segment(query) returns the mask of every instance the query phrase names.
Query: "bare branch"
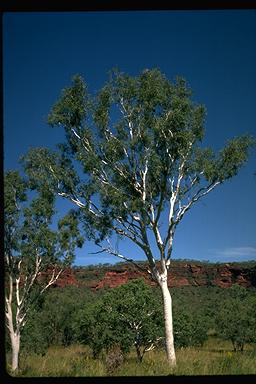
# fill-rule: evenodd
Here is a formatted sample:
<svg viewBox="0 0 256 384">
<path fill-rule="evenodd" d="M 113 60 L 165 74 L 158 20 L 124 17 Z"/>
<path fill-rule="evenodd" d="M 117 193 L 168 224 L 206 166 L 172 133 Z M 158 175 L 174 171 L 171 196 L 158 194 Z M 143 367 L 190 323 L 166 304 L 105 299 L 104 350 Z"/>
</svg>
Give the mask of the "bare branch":
<svg viewBox="0 0 256 384">
<path fill-rule="evenodd" d="M 120 99 L 120 101 L 121 109 L 120 107 L 121 112 L 126 120 L 128 124 L 130 136 L 130 139 L 133 140 L 133 124 L 131 120 L 129 119 L 130 115 L 126 109 L 125 105 L 124 104 L 124 100 L 122 96 Z"/>
<path fill-rule="evenodd" d="M 71 128 L 72 131 L 76 137 L 80 140 L 81 140 L 81 137 L 79 136 L 74 128 Z"/>
<path fill-rule="evenodd" d="M 18 309 L 21 303 L 20 296 L 19 287 L 20 279 L 20 274 L 22 259 L 20 259 L 17 266 L 18 272 L 19 273 L 19 277 L 17 278 L 16 279 L 16 298 Z"/>
<path fill-rule="evenodd" d="M 124 229 L 124 230 L 113 225 L 112 227 L 114 231 L 118 234 L 123 235 L 131 240 L 136 242 L 136 241 L 140 242 L 138 239 L 138 238 L 143 242 L 142 236 L 136 230 L 133 230 L 133 228 L 137 228 L 140 230 L 136 224 L 128 223 L 126 220 L 126 222 L 121 218 L 117 218 L 117 221 L 121 224 Z M 141 246 L 144 244 L 142 243 L 139 245 Z M 127 222 L 128 226 L 126 224 Z"/>
<path fill-rule="evenodd" d="M 110 244 L 109 240 L 108 242 L 110 246 L 106 248 L 98 244 L 98 246 L 102 248 L 100 251 L 94 252 L 90 252 L 90 254 L 94 254 L 107 253 L 117 257 L 128 262 L 133 264 L 134 265 L 140 270 L 144 272 L 147 271 L 148 273 L 148 270 L 147 269 L 142 267 L 138 264 L 132 259 L 125 256 L 114 250 Z"/>
<path fill-rule="evenodd" d="M 133 234 L 130 235 L 130 234 L 123 230 L 115 226 L 112 226 L 112 229 L 119 235 L 121 235 L 129 239 L 135 243 L 144 251 L 145 251 L 145 245 L 137 239 L 137 235 Z"/>
<path fill-rule="evenodd" d="M 45 287 L 40 291 L 40 295 L 41 294 L 47 290 L 50 286 L 56 282 L 60 275 L 63 271 L 63 269 L 60 269 L 58 273 L 55 276 L 56 270 L 54 266 L 54 269 L 53 269 L 51 277 L 49 281 Z"/>
<path fill-rule="evenodd" d="M 142 186 L 143 184 L 142 193 L 142 200 L 145 205 L 146 197 L 146 178 L 148 171 L 148 159 L 146 159 L 145 164 L 145 168 L 143 172 L 142 173 Z"/>
<path fill-rule="evenodd" d="M 78 198 L 75 198 L 68 194 L 63 192 L 58 192 L 58 195 L 62 197 L 64 197 L 70 200 L 74 203 L 79 207 L 81 208 L 85 208 L 85 204 L 81 202 Z"/>
<path fill-rule="evenodd" d="M 216 181 L 218 182 L 212 183 L 207 187 L 201 188 L 194 196 L 187 205 L 183 206 L 179 210 L 177 214 L 175 222 L 176 222 L 176 224 L 180 221 L 184 214 L 194 203 L 207 194 L 211 191 L 218 185 L 220 184 L 220 181 Z"/>
</svg>

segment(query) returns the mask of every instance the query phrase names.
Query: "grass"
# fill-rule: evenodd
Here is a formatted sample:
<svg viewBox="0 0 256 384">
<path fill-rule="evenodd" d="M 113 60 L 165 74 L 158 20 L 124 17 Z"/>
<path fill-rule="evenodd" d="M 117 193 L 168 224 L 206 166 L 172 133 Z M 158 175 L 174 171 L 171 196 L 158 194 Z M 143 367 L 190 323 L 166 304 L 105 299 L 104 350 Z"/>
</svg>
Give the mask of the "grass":
<svg viewBox="0 0 256 384">
<path fill-rule="evenodd" d="M 127 355 L 125 360 L 110 376 L 150 376 L 175 375 L 233 375 L 256 374 L 256 349 L 253 349 L 251 345 L 246 345 L 244 352 L 233 352 L 231 343 L 223 341 L 213 338 L 209 338 L 205 344 L 199 348 L 192 347 L 180 349 L 176 351 L 177 359 L 177 366 L 172 369 L 166 365 L 165 352 L 161 350 L 151 351 L 146 354 L 142 363 L 138 363 L 134 351 Z M 21 356 L 20 363 L 21 368 L 17 376 L 24 377 L 76 377 L 107 376 L 108 374 L 104 358 L 100 359 L 93 359 L 87 346 L 74 345 L 69 347 L 51 347 L 44 356 L 35 355 Z"/>
<path fill-rule="evenodd" d="M 54 346 L 49 348 L 46 354 L 42 356 L 34 354 L 24 357 L 20 359 L 20 372 L 17 376 L 34 377 L 68 377 L 91 376 L 106 376 L 106 371 L 102 361 L 90 358 L 90 350 L 86 347 L 78 345 L 74 345 L 69 347 Z"/>
</svg>

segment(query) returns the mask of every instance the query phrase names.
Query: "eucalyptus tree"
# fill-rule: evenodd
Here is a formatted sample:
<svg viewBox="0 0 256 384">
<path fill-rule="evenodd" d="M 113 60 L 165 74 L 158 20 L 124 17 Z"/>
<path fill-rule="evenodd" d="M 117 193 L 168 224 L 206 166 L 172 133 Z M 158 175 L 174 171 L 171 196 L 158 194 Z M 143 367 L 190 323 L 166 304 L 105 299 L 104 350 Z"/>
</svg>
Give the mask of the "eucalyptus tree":
<svg viewBox="0 0 256 384">
<path fill-rule="evenodd" d="M 90 96 L 86 84 L 80 76 L 75 76 L 72 85 L 64 90 L 49 114 L 48 121 L 50 125 L 65 128 L 66 139 L 55 152 L 42 148 L 32 149 L 24 159 L 29 176 L 38 183 L 45 183 L 60 196 L 72 202 L 77 208 L 86 233 L 99 245 L 99 252 L 107 252 L 125 260 L 133 262 L 130 256 L 121 254 L 111 242 L 113 233 L 134 243 L 144 252 L 148 262 L 148 272 L 161 288 L 163 300 L 167 357 L 171 365 L 175 365 L 176 361 L 173 339 L 172 312 L 172 301 L 167 282 L 167 275 L 172 253 L 174 234 L 179 223 L 192 206 L 226 180 L 236 175 L 240 167 L 246 162 L 252 139 L 248 136 L 237 137 L 230 141 L 224 149 L 217 154 L 208 148 L 203 148 L 201 144 L 204 134 L 205 108 L 193 102 L 191 91 L 183 77 L 171 82 L 157 69 L 143 71 L 138 77 L 132 77 L 114 70 L 109 79 L 96 96 Z"/>
<path fill-rule="evenodd" d="M 43 187 L 38 191 L 31 192 L 27 181 L 16 171 L 7 171 L 4 177 L 4 249 L 5 271 L 5 284 L 6 324 L 11 343 L 12 355 L 12 372 L 18 369 L 21 335 L 28 318 L 29 313 L 41 295 L 56 282 L 62 272 L 64 267 L 72 261 L 75 245 L 82 245 L 82 240 L 78 232 L 75 214 L 71 212 L 58 221 L 58 230 L 53 230 L 51 226 L 51 220 L 55 212 L 54 207 L 54 195 Z"/>
</svg>

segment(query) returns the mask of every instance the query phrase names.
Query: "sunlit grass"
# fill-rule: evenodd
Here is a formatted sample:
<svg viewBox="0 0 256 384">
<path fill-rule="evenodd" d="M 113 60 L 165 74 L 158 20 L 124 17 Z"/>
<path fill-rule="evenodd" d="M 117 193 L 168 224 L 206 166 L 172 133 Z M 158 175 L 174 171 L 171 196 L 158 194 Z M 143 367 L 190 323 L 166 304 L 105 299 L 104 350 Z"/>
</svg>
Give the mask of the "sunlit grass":
<svg viewBox="0 0 256 384">
<path fill-rule="evenodd" d="M 244 352 L 233 352 L 232 349 L 231 343 L 223 341 L 209 340 L 200 348 L 189 347 L 177 350 L 176 354 L 177 362 L 177 366 L 171 370 L 166 363 L 165 352 L 163 351 L 151 351 L 146 355 L 142 364 L 137 364 L 134 357 L 130 357 L 126 363 L 117 370 L 116 374 L 121 376 L 134 375 L 155 375 L 159 376 L 164 375 L 222 375 L 255 374 L 256 372 L 256 364 L 255 364 L 256 352 L 251 346 L 247 345 Z"/>
<path fill-rule="evenodd" d="M 177 365 L 174 369 L 170 368 L 166 362 L 165 352 L 162 350 L 149 351 L 145 356 L 142 363 L 137 362 L 135 351 L 130 351 L 125 360 L 110 376 L 151 376 L 174 375 L 229 375 L 256 374 L 256 349 L 246 344 L 244 352 L 233 352 L 231 343 L 212 338 L 209 338 L 205 344 L 201 347 L 196 348 L 192 347 L 180 349 L 176 350 Z M 74 345 L 66 348 L 62 347 L 51 347 L 44 356 L 32 354 L 26 357 L 21 357 L 21 368 L 18 375 L 29 377 L 64 377 L 108 376 L 104 356 L 100 359 L 93 359 L 88 347 L 78 345 Z"/>
<path fill-rule="evenodd" d="M 91 359 L 89 349 L 86 347 L 78 345 L 74 345 L 69 347 L 50 347 L 45 355 L 43 356 L 32 354 L 26 357 L 21 356 L 20 363 L 20 371 L 19 376 L 34 377 L 43 377 L 48 376 L 57 377 L 70 376 L 74 377 L 79 376 L 96 376 L 94 375 L 103 376 L 107 374 L 103 363 L 101 360 Z"/>
</svg>

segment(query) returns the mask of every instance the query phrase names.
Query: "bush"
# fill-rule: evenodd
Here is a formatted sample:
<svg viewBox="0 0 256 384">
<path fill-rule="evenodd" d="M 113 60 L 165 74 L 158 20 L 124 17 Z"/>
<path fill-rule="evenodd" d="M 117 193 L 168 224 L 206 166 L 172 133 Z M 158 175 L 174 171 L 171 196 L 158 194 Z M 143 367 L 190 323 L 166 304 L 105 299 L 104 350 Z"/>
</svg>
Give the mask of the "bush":
<svg viewBox="0 0 256 384">
<path fill-rule="evenodd" d="M 184 309 L 179 309 L 174 312 L 174 339 L 176 348 L 191 346 L 200 346 L 206 341 L 207 337 L 207 328 L 205 324 L 204 319 L 199 313 L 194 313 L 183 308 Z"/>
<path fill-rule="evenodd" d="M 97 357 L 103 349 L 108 349 L 117 344 L 120 345 L 123 353 L 127 353 L 132 346 L 136 348 L 138 360 L 142 360 L 146 351 L 155 347 L 163 335 L 163 324 L 161 307 L 151 287 L 147 286 L 143 280 L 139 279 L 114 289 L 108 292 L 94 303 L 86 307 L 77 314 L 75 329 L 79 341 L 90 346 L 92 349 L 94 357 Z"/>
<path fill-rule="evenodd" d="M 28 321 L 26 326 L 22 334 L 23 339 L 22 340 L 21 349 L 21 353 L 26 355 L 33 352 L 37 354 L 44 355 L 46 352 L 50 344 L 42 322 L 40 314 L 33 313 Z"/>
<path fill-rule="evenodd" d="M 234 351 L 238 350 L 243 351 L 245 343 L 250 342 L 256 342 L 256 300 L 255 295 L 250 295 L 246 289 L 238 285 L 234 285 L 229 290 L 228 295 L 219 306 L 219 314 L 216 320 L 219 338 L 229 340 L 232 342 Z"/>
<path fill-rule="evenodd" d="M 82 289 L 72 286 L 68 286 L 62 289 L 54 288 L 48 291 L 43 300 L 33 311 L 29 313 L 29 317 L 26 325 L 22 333 L 22 342 L 21 347 L 23 352 L 31 351 L 40 354 L 44 353 L 50 345 L 60 345 L 67 346 L 76 341 L 73 329 L 73 321 L 74 315 L 78 312 L 82 305 L 85 305 L 94 299 L 91 292 L 86 289 Z"/>
</svg>

